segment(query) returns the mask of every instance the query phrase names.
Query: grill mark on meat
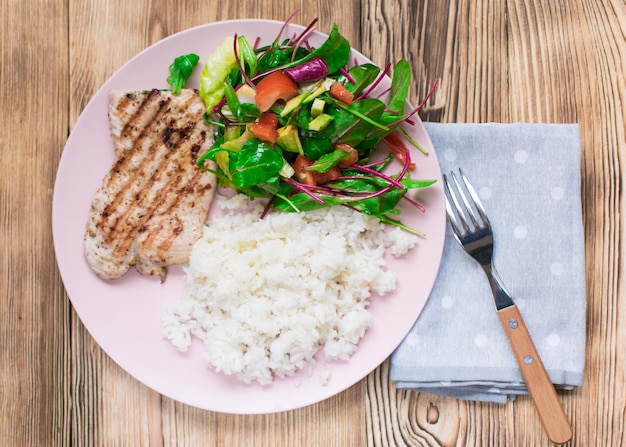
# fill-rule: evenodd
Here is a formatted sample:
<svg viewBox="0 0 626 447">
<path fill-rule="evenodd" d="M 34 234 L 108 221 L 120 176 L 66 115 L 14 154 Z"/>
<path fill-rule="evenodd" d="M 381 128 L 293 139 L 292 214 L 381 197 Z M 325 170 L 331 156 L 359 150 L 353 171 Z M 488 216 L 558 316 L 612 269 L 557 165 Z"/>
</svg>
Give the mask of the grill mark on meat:
<svg viewBox="0 0 626 447">
<path fill-rule="evenodd" d="M 169 108 L 169 98 L 165 101 L 161 100 L 157 103 L 159 90 L 152 90 L 150 93 L 139 106 L 128 122 L 121 131 L 120 140 L 127 140 L 131 145 L 126 144 L 127 150 L 120 154 L 113 167 L 116 171 L 132 173 L 143 166 L 135 167 L 129 164 L 132 162 L 132 156 L 137 155 L 141 149 L 141 145 L 147 142 L 144 140 L 151 138 L 153 133 L 158 132 L 158 127 L 165 114 Z M 124 101 L 125 105 L 119 104 L 116 109 L 117 114 L 123 114 L 130 106 L 129 102 Z M 150 153 L 154 153 L 155 149 L 152 144 L 148 144 L 145 149 Z M 148 159 L 144 157 L 144 162 L 149 163 Z M 144 123 L 143 127 L 141 124 L 142 120 Z M 132 178 L 129 174 L 128 179 Z"/>
<path fill-rule="evenodd" d="M 212 197 L 215 184 L 214 175 L 196 167 L 199 151 L 208 149 L 212 141 L 207 124 L 203 120 L 204 105 L 195 91 L 187 90 L 175 96 L 168 92 L 154 90 L 147 92 L 112 93 L 109 112 L 115 148 L 115 160 L 94 200 L 85 238 L 85 255 L 91 267 L 103 278 L 119 277 L 133 264 L 141 274 L 158 274 L 165 278 L 164 265 L 186 261 L 192 245 L 201 234 L 201 228 Z"/>
<path fill-rule="evenodd" d="M 176 196 L 178 200 L 170 202 L 169 206 L 163 211 L 163 215 L 172 215 L 177 216 L 176 212 L 181 202 L 189 195 L 194 193 L 194 192 L 202 194 L 206 189 L 212 187 L 209 185 L 200 186 L 199 181 L 202 175 L 201 170 L 197 170 L 199 171 L 194 177 L 190 184 L 178 190 Z M 172 244 L 182 228 L 176 227 L 170 236 L 161 240 L 163 241 L 159 246 L 159 250 L 165 252 L 169 250 Z M 147 237 L 146 242 L 152 242 L 152 240 L 156 239 L 157 233 L 155 232 Z M 195 202 L 190 204 L 191 207 L 195 206 Z"/>
<path fill-rule="evenodd" d="M 149 198 L 145 193 L 149 192 L 161 175 L 168 174 L 161 168 L 168 165 L 172 166 L 179 163 L 172 163 L 182 157 L 187 151 L 186 144 L 189 139 L 189 131 L 195 129 L 195 123 L 182 129 L 178 129 L 179 123 L 184 122 L 187 118 L 183 113 L 178 120 L 171 120 L 164 129 L 163 113 L 172 111 L 169 108 L 169 101 L 160 100 L 153 89 L 131 119 L 132 124 L 124 127 L 135 129 L 142 116 L 149 108 L 150 102 L 158 101 L 159 108 L 153 119 L 149 121 L 149 126 L 139 133 L 139 137 L 132 141 L 132 145 L 128 155 L 139 154 L 145 155 L 135 172 L 139 172 L 139 178 L 147 178 L 149 174 L 145 172 L 146 166 L 154 168 L 152 157 L 157 152 L 154 145 L 150 145 L 150 149 L 147 153 L 140 150 L 143 139 L 155 134 L 162 134 L 160 140 L 168 150 L 159 166 L 140 188 L 134 206 L 129 206 L 124 214 L 118 215 L 114 222 L 109 224 L 103 223 L 101 229 L 105 235 L 104 239 L 106 243 L 111 243 L 113 239 L 117 239 L 118 244 L 115 248 L 115 254 L 122 255 L 130 250 L 140 228 L 156 214 L 161 215 L 167 215 L 161 209 L 167 206 L 166 199 L 175 204 L 181 200 L 173 193 L 181 183 L 182 179 L 180 175 L 170 176 L 170 180 L 162 190 L 161 199 L 157 201 L 152 211 L 146 211 L 137 223 L 131 214 L 137 209 L 143 209 Z M 113 209 L 119 206 L 119 202 L 130 196 L 128 188 L 122 188 L 109 207 Z M 130 157 L 122 157 L 126 167 L 130 162 Z M 188 105 L 189 101 L 180 108 L 184 111 Z M 120 239 L 120 233 L 126 236 Z M 127 185 L 132 189 L 134 185 Z M 135 176 L 129 176 L 130 180 Z M 131 167 L 129 171 L 134 172 Z"/>
<path fill-rule="evenodd" d="M 112 189 L 113 184 L 121 182 L 122 185 L 104 210 L 102 222 L 96 222 L 96 226 L 104 233 L 105 241 L 110 242 L 112 233 L 116 232 L 119 222 L 119 216 L 112 224 L 111 222 L 122 202 L 126 197 L 130 189 L 137 186 L 130 183 L 146 177 L 145 170 L 151 163 L 151 158 L 156 150 L 149 140 L 153 133 L 157 133 L 162 118 L 167 110 L 169 101 L 162 101 L 158 104 L 155 104 L 158 99 L 159 90 L 152 90 L 139 106 L 121 132 L 120 140 L 128 142 L 124 151 L 118 151 L 116 160 L 112 169 L 116 175 L 110 177 L 104 188 Z M 122 100 L 116 108 L 116 112 L 121 115 L 130 107 L 130 101 Z M 143 156 L 137 167 L 132 162 L 134 157 Z M 145 125 L 140 125 L 142 119 Z M 128 99 L 128 95 L 122 97 Z M 148 182 L 147 186 L 151 186 Z"/>
<path fill-rule="evenodd" d="M 167 112 L 171 99 L 162 95 L 158 89 L 152 89 L 122 129 L 120 134 L 121 138 L 126 138 L 127 136 L 140 131 L 141 127 L 137 124 L 146 119 L 143 115 L 151 115 L 150 113 L 151 107 L 158 106 L 157 113 Z M 137 100 L 137 94 L 128 94 L 122 98 L 116 108 L 117 113 L 120 114 L 127 110 L 132 102 Z M 150 124 L 152 120 L 148 120 L 147 123 Z"/>
<path fill-rule="evenodd" d="M 127 186 L 132 187 L 130 183 L 137 180 L 133 175 L 139 173 L 139 179 L 146 179 L 144 186 L 152 186 L 156 175 L 160 172 L 160 167 L 153 168 L 153 172 L 147 180 L 146 169 L 154 160 L 150 158 L 156 153 L 155 149 L 152 144 L 148 144 L 147 148 L 142 151 L 141 146 L 146 143 L 144 140 L 152 134 L 156 133 L 160 124 L 161 117 L 166 109 L 164 107 L 160 107 L 157 113 L 145 118 L 147 126 L 139 130 L 136 124 L 132 126 L 125 126 L 125 128 L 131 127 L 135 129 L 136 138 L 129 136 L 130 146 L 127 152 L 118 159 L 114 166 L 115 171 L 128 173 L 124 185 L 118 192 L 115 197 L 105 209 L 105 215 L 108 217 L 114 215 L 114 211 L 118 208 L 120 203 L 128 193 Z M 131 122 L 136 122 L 146 110 L 147 104 L 155 99 L 151 93 L 138 109 L 131 119 Z M 133 166 L 132 162 L 132 158 L 138 155 L 143 155 L 142 159 L 138 166 Z M 120 179 L 118 178 L 111 178 L 106 187 Z M 168 159 L 164 159 L 161 165 L 168 161 Z M 118 113 L 122 112 L 118 106 Z"/>
</svg>

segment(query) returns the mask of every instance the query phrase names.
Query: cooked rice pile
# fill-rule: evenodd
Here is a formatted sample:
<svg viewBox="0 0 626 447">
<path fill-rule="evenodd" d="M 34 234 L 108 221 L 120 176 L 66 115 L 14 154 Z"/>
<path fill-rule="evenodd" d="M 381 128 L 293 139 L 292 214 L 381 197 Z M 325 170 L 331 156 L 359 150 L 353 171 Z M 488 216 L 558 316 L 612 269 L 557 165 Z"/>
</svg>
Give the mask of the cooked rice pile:
<svg viewBox="0 0 626 447">
<path fill-rule="evenodd" d="M 193 334 L 203 340 L 206 360 L 216 371 L 235 376 L 246 382 L 272 383 L 273 378 L 291 375 L 301 368 L 315 363 L 314 355 L 322 348 L 327 360 L 349 359 L 372 321 L 367 309 L 369 296 L 374 292 L 382 296 L 395 289 L 395 273 L 385 270 L 384 254 L 387 246 L 395 256 L 401 256 L 416 244 L 416 237 L 398 229 L 387 233 L 378 219 L 370 218 L 343 206 L 306 213 L 271 213 L 259 220 L 261 208 L 257 207 L 248 212 L 250 205 L 246 197 L 240 195 L 229 199 L 218 196 L 218 205 L 228 211 L 224 217 L 213 218 L 205 228 L 203 238 L 194 245 L 186 273 L 185 296 L 170 307 L 162 318 L 166 336 L 180 351 L 187 351 Z"/>
</svg>

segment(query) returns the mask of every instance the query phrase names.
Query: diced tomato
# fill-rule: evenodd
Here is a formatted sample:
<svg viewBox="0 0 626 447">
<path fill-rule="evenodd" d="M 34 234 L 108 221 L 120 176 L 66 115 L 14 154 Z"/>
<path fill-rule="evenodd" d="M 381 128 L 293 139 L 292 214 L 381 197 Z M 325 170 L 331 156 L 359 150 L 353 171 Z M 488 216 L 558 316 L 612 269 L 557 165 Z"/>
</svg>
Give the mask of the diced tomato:
<svg viewBox="0 0 626 447">
<path fill-rule="evenodd" d="M 295 160 L 292 166 L 295 172 L 295 175 L 301 183 L 311 186 L 315 186 L 319 184 L 327 183 L 338 179 L 342 174 L 340 169 L 336 166 L 323 173 L 310 170 L 307 169 L 313 165 L 313 161 L 302 155 L 298 155 Z"/>
<path fill-rule="evenodd" d="M 409 150 L 401 139 L 396 132 L 392 132 L 383 138 L 383 140 L 387 145 L 394 156 L 396 156 L 401 163 L 405 163 L 408 151 Z M 409 166 L 409 167 L 414 169 L 415 165 L 412 161 Z"/>
<path fill-rule="evenodd" d="M 257 122 L 250 125 L 250 130 L 259 140 L 272 143 L 276 142 L 278 135 L 277 129 L 278 127 L 278 119 L 277 115 L 271 112 L 263 112 Z"/>
<path fill-rule="evenodd" d="M 299 93 L 297 84 L 287 75 L 281 71 L 276 71 L 269 74 L 259 81 L 256 87 L 256 97 L 255 99 L 258 109 L 262 112 L 269 110 L 276 101 L 280 99 L 286 101 L 294 97 Z"/>
<path fill-rule="evenodd" d="M 338 179 L 342 175 L 341 171 L 338 166 L 334 166 L 325 172 L 320 172 L 312 171 L 313 175 L 317 184 L 322 184 L 331 182 Z"/>
<path fill-rule="evenodd" d="M 330 96 L 348 105 L 352 103 L 354 99 L 354 95 L 341 84 L 338 82 L 334 82 L 331 87 L 329 92 Z"/>
<path fill-rule="evenodd" d="M 342 150 L 350 154 L 347 159 L 338 163 L 342 166 L 349 166 L 357 162 L 359 156 L 357 150 L 350 145 L 341 143 L 342 144 L 338 144 L 333 148 L 336 150 Z"/>
<path fill-rule="evenodd" d="M 312 186 L 316 186 L 317 182 L 314 177 L 313 172 L 306 169 L 312 165 L 312 161 L 306 157 L 302 155 L 298 155 L 295 160 L 292 166 L 295 172 L 296 176 L 301 183 Z"/>
</svg>

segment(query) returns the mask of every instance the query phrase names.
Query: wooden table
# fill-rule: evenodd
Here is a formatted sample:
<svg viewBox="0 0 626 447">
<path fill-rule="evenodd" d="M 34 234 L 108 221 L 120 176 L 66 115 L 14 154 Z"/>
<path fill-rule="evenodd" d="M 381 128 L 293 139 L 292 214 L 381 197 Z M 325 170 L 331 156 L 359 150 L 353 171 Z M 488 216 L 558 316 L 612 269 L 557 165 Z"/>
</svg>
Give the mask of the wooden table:
<svg viewBox="0 0 626 447">
<path fill-rule="evenodd" d="M 316 405 L 284 413 L 254 416 L 235 416 L 199 410 L 161 396 L 128 375 L 105 354 L 87 332 L 71 306 L 57 270 L 51 232 L 52 195 L 57 166 L 69 132 L 92 95 L 113 72 L 136 53 L 172 33 L 207 22 L 244 17 L 283 20 L 298 8 L 302 11 L 295 22 L 305 24 L 317 15 L 320 30 L 329 30 L 334 21 L 355 47 L 380 65 L 405 57 L 411 62 L 417 79 L 409 93 L 414 103 L 425 94 L 434 78 L 441 77 L 442 83 L 422 118 L 430 122 L 525 122 L 580 123 L 583 156 L 581 165 L 586 249 L 588 311 L 587 350 L 584 387 L 559 394 L 574 428 L 573 446 L 625 446 L 626 285 L 619 254 L 624 254 L 624 202 L 622 170 L 626 161 L 626 3 L 618 0 L 527 1 L 521 0 L 379 2 L 348 0 L 271 0 L 252 2 L 174 0 L 5 0 L 0 5 L 0 102 L 2 111 L 0 197 L 0 446 L 98 445 L 263 446 L 505 446 L 536 446 L 549 445 L 529 397 L 502 405 L 477 403 L 396 390 L 388 378 L 388 361 L 347 391 Z"/>
</svg>

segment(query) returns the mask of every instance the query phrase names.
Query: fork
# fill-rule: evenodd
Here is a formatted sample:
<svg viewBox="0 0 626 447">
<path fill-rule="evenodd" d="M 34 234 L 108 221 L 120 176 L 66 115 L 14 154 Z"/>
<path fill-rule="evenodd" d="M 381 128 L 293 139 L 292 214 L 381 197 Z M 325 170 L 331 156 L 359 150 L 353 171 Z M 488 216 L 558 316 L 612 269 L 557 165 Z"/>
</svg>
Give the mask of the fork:
<svg viewBox="0 0 626 447">
<path fill-rule="evenodd" d="M 466 252 L 480 264 L 488 278 L 498 315 L 506 334 L 526 385 L 538 411 L 543 426 L 549 439 L 556 444 L 563 444 L 572 438 L 572 429 L 553 385 L 540 358 L 517 306 L 505 288 L 493 264 L 493 253 L 494 241 L 492 229 L 484 208 L 476 192 L 461 169 L 458 176 L 452 172 L 449 177 L 444 175 L 447 214 L 449 223 L 454 235 Z"/>
</svg>

